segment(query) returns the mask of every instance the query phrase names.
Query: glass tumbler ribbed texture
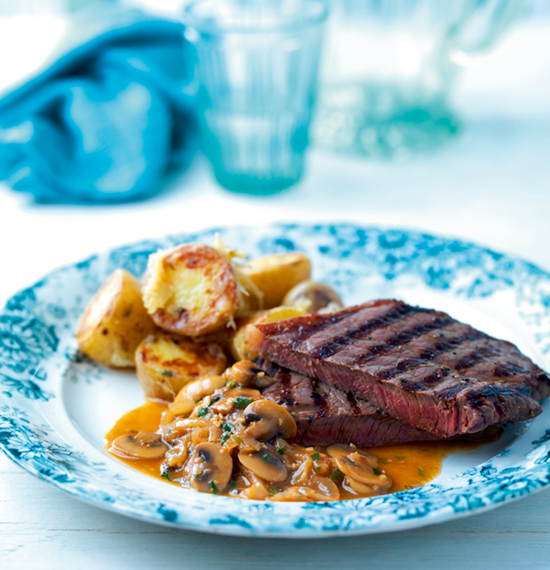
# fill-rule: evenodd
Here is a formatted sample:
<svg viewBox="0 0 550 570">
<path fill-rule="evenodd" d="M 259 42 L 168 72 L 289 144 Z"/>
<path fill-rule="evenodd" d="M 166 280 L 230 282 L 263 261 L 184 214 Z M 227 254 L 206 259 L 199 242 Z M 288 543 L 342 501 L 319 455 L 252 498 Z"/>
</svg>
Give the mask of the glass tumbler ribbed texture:
<svg viewBox="0 0 550 570">
<path fill-rule="evenodd" d="M 230 190 L 258 194 L 272 193 L 292 185 L 300 178 L 303 169 L 304 155 L 308 140 L 308 129 L 314 101 L 323 24 L 326 14 L 325 3 L 318 0 L 202 0 L 189 6 L 186 11 L 187 35 L 196 47 L 200 80 L 199 97 L 204 151 L 210 160 L 219 183 Z"/>
</svg>

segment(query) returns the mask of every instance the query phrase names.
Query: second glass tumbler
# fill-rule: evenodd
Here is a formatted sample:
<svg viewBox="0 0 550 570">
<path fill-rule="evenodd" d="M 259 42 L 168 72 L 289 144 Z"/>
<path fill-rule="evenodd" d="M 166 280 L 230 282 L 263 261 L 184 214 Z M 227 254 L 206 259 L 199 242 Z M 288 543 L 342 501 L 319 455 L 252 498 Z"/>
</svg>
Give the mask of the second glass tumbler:
<svg viewBox="0 0 550 570">
<path fill-rule="evenodd" d="M 198 0 L 187 7 L 184 18 L 187 27 L 186 36 L 196 46 L 200 79 L 199 101 L 204 149 L 210 160 L 219 183 L 230 190 L 258 194 L 269 194 L 290 186 L 301 177 L 308 138 L 308 129 L 315 95 L 323 24 L 327 14 L 326 5 L 322 0 Z"/>
</svg>

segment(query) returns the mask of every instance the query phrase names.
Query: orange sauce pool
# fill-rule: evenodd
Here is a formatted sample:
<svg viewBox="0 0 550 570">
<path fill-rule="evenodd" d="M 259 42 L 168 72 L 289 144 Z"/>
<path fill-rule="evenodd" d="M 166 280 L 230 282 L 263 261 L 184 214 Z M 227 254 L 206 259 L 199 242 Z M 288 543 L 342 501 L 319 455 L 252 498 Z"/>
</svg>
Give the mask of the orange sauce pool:
<svg viewBox="0 0 550 570">
<path fill-rule="evenodd" d="M 134 434 L 140 431 L 156 432 L 158 430 L 162 413 L 168 408 L 168 404 L 147 400 L 144 405 L 129 412 L 120 418 L 109 432 L 105 436 L 105 449 L 115 457 L 130 467 L 148 475 L 169 482 L 168 479 L 161 477 L 160 468 L 164 460 L 164 457 L 157 459 L 140 459 L 125 457 L 119 455 L 111 452 L 111 447 L 113 440 L 122 435 Z"/>
<path fill-rule="evenodd" d="M 365 449 L 379 458 L 381 466 L 393 481 L 389 493 L 400 491 L 423 485 L 433 479 L 440 473 L 443 461 L 450 454 L 475 449 L 487 442 L 479 442 L 450 441 L 446 442 L 424 442 L 403 444 Z M 161 476 L 160 468 L 165 458 L 144 460 L 120 456 L 111 452 L 111 444 L 118 436 L 136 433 L 140 431 L 156 432 L 159 426 L 162 413 L 167 409 L 168 404 L 148 400 L 144 405 L 129 412 L 120 418 L 113 427 L 105 436 L 105 449 L 119 460 L 134 469 L 168 483 L 172 482 Z M 352 495 L 343 493 L 341 499 L 348 499 L 357 498 Z M 321 450 L 323 446 L 316 446 Z M 180 486 L 177 482 L 171 483 Z"/>
</svg>

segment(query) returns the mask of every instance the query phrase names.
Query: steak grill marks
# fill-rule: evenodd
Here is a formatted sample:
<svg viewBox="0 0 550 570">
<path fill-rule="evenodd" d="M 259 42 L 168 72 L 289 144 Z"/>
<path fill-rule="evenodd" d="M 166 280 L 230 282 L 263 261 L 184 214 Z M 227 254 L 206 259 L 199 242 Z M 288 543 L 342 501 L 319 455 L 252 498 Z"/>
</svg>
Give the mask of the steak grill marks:
<svg viewBox="0 0 550 570">
<path fill-rule="evenodd" d="M 358 357 L 354 365 L 360 367 L 366 364 L 375 364 L 374 360 L 383 355 L 387 355 L 393 351 L 398 347 L 404 346 L 412 341 L 438 329 L 442 329 L 457 322 L 450 318 L 444 319 L 435 318 L 433 322 L 415 327 L 406 332 L 400 332 L 394 337 L 388 340 L 386 344 L 376 346 L 371 349 L 366 346 L 366 352 Z M 446 337 L 444 341 L 437 342 L 430 350 L 426 350 L 419 354 L 420 358 L 416 360 L 416 365 L 424 364 L 428 361 L 433 361 L 440 355 L 458 346 L 463 343 L 481 338 L 486 336 L 482 333 L 473 329 L 469 334 L 452 337 Z M 389 378 L 393 375 L 389 375 L 384 378 Z M 395 375 L 399 372 L 396 370 Z"/>
<path fill-rule="evenodd" d="M 481 361 L 485 358 L 490 356 L 493 352 L 490 347 L 484 347 L 480 349 L 476 348 L 472 351 L 467 354 L 463 357 L 455 364 L 455 368 L 459 371 L 463 371 L 471 368 Z"/>
<path fill-rule="evenodd" d="M 422 309 L 405 305 L 400 305 L 383 316 L 365 323 L 359 327 L 347 330 L 345 334 L 336 337 L 330 340 L 324 345 L 318 348 L 311 356 L 322 358 L 327 358 L 335 354 L 345 346 L 352 343 L 356 340 L 364 338 L 377 329 L 385 327 L 389 325 L 393 322 L 401 319 L 409 315 L 422 311 Z M 302 342 L 312 335 L 302 336 Z"/>
<path fill-rule="evenodd" d="M 512 344 L 491 337 L 455 320 L 441 312 L 410 307 L 399 301 L 381 300 L 345 309 L 331 315 L 312 315 L 277 323 L 257 326 L 263 336 L 259 349 L 261 355 L 298 372 L 315 377 L 335 387 L 370 401 L 404 423 L 447 437 L 462 433 L 475 433 L 490 425 L 526 420 L 539 414 L 542 410 L 535 400 L 550 395 L 550 382 L 545 374 Z"/>
<path fill-rule="evenodd" d="M 393 338 L 387 340 L 385 344 L 373 346 L 368 353 L 357 357 L 356 366 L 360 366 L 364 363 L 378 356 L 384 355 L 390 352 L 400 346 L 404 346 L 414 340 L 432 331 L 446 327 L 454 322 L 450 317 L 446 318 L 441 318 L 435 317 L 432 322 L 416 326 L 412 326 L 410 330 L 397 332 Z M 430 354 L 428 359 L 433 359 L 436 354 Z M 356 334 L 355 339 L 360 338 Z M 362 335 L 364 339 L 368 335 Z M 340 346 L 344 346 L 343 342 Z M 424 309 L 422 312 L 426 312 Z"/>
<path fill-rule="evenodd" d="M 293 342 L 292 349 L 297 350 L 301 344 L 311 336 L 326 326 L 326 322 L 320 322 L 316 320 L 304 326 L 299 328 Z M 345 309 L 338 313 L 338 315 L 330 315 L 329 320 L 330 324 L 336 324 L 348 317 L 348 311 Z M 309 320 L 306 316 L 305 321 Z"/>
</svg>

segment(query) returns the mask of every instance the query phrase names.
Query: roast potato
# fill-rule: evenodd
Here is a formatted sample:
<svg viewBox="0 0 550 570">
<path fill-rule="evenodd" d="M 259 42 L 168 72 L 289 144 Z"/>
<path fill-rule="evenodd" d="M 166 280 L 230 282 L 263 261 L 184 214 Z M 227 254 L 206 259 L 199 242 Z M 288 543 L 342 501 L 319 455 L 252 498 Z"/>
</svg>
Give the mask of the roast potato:
<svg viewBox="0 0 550 570">
<path fill-rule="evenodd" d="M 247 316 L 264 308 L 263 293 L 254 283 L 242 270 L 245 256 L 246 257 L 245 253 L 230 247 L 223 242 L 219 234 L 216 235 L 213 247 L 219 253 L 233 266 L 237 278 L 240 294 L 239 305 L 235 314 L 236 318 Z"/>
<path fill-rule="evenodd" d="M 116 368 L 135 367 L 134 357 L 136 348 L 143 339 L 154 330 L 155 326 L 143 305 L 140 284 L 135 277 L 125 270 L 118 269 L 109 278 L 97 293 L 88 305 L 80 321 L 76 335 L 77 342 L 82 352 L 94 360 L 106 366 Z"/>
<path fill-rule="evenodd" d="M 340 309 L 344 307 L 343 303 L 339 295 L 333 288 L 326 284 L 308 280 L 300 283 L 287 292 L 283 300 L 283 305 L 301 307 L 308 313 L 315 313 L 323 310 L 328 311 Z"/>
<path fill-rule="evenodd" d="M 215 375 L 223 372 L 227 364 L 225 355 L 221 347 L 215 343 L 199 344 L 190 339 L 177 338 L 163 331 L 157 331 L 144 339 L 137 348 L 135 356 L 138 379 L 147 397 L 167 401 L 173 401 L 176 395 L 186 384 L 206 375 Z"/>
<path fill-rule="evenodd" d="M 211 333 L 221 329 L 233 321 L 233 317 L 239 307 L 241 294 L 235 269 L 229 260 L 213 248 L 203 244 L 184 244 L 169 250 L 162 250 L 150 256 L 145 280 L 142 290 L 145 307 L 156 324 L 163 329 L 182 335 L 194 337 Z"/>
<path fill-rule="evenodd" d="M 268 309 L 280 306 L 286 293 L 300 282 L 311 278 L 311 263 L 308 257 L 302 252 L 294 252 L 285 254 L 275 254 L 250 260 L 243 266 L 242 271 L 263 294 L 263 308 Z"/>
<path fill-rule="evenodd" d="M 265 311 L 259 312 L 249 318 L 239 321 L 237 329 L 229 343 L 229 347 L 231 354 L 235 361 L 246 360 L 251 360 L 257 357 L 258 353 L 253 350 L 250 346 L 249 335 L 255 331 L 254 325 L 275 322 L 307 314 L 301 307 L 291 307 L 281 306 Z"/>
<path fill-rule="evenodd" d="M 239 305 L 234 317 L 245 317 L 261 310 L 264 308 L 264 297 L 263 293 L 254 283 L 249 276 L 244 273 L 240 267 L 236 266 L 235 269 L 237 276 L 241 295 Z"/>
</svg>

